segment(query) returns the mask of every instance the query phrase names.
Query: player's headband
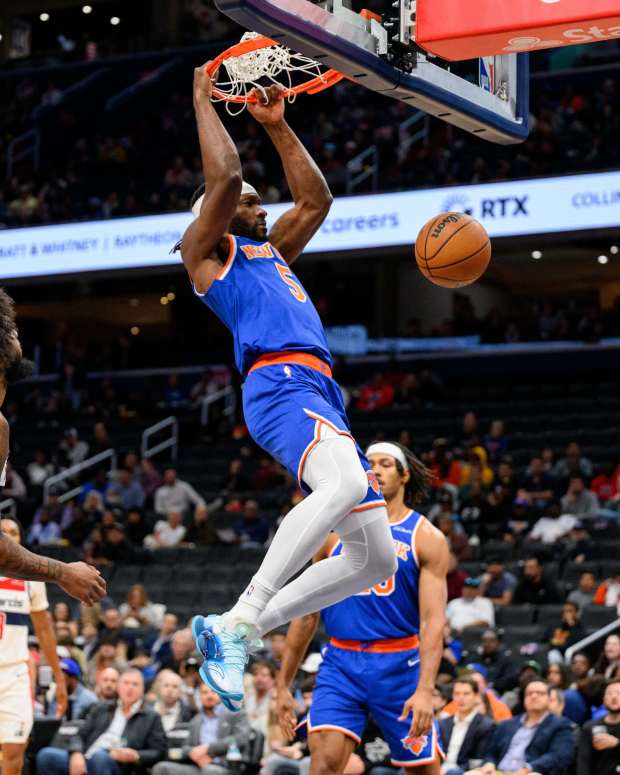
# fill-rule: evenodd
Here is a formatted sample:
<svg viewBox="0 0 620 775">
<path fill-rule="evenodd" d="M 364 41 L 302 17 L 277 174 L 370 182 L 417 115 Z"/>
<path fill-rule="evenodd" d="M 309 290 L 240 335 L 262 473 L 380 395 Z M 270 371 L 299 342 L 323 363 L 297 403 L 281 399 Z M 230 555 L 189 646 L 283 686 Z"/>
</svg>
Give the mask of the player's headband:
<svg viewBox="0 0 620 775">
<path fill-rule="evenodd" d="M 409 467 L 404 454 L 400 447 L 395 444 L 388 442 L 376 442 L 378 443 L 371 444 L 366 451 L 366 457 L 375 454 L 383 454 L 395 458 L 401 465 L 404 471 L 407 471 Z"/>
<path fill-rule="evenodd" d="M 243 181 L 242 185 L 241 196 L 248 195 L 253 195 L 261 199 L 256 189 L 251 185 L 247 182 Z M 196 218 L 200 215 L 200 213 L 205 194 L 203 193 L 196 201 L 191 208 L 192 215 Z"/>
</svg>

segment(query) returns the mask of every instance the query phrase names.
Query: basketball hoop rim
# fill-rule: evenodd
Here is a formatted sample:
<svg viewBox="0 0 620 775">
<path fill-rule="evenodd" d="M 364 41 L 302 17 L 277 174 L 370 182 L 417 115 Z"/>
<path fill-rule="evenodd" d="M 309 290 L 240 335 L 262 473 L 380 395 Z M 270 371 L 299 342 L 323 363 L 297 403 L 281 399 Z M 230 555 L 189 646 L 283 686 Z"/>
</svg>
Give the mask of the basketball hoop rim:
<svg viewBox="0 0 620 775">
<path fill-rule="evenodd" d="M 266 36 L 261 35 L 256 37 L 240 42 L 228 48 L 205 66 L 206 73 L 212 77 L 216 74 L 222 64 L 228 59 L 246 54 L 264 48 L 272 46 L 282 46 L 278 42 Z M 322 74 L 291 88 L 285 88 L 283 93 L 284 97 L 291 97 L 303 93 L 316 94 L 334 85 L 347 76 L 334 69 L 328 69 Z M 257 103 L 256 97 L 247 95 L 231 95 L 214 86 L 212 93 L 216 99 L 234 103 Z"/>
</svg>

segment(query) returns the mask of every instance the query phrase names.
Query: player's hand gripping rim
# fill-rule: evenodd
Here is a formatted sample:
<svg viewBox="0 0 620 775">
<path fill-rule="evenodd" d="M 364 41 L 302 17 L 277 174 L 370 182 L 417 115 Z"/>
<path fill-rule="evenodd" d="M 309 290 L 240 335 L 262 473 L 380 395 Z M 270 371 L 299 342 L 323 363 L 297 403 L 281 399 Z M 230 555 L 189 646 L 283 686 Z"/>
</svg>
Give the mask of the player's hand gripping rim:
<svg viewBox="0 0 620 775">
<path fill-rule="evenodd" d="M 398 720 L 404 721 L 412 714 L 412 719 L 409 734 L 411 738 L 418 738 L 430 732 L 432 728 L 433 722 L 432 691 L 422 690 L 418 689 L 404 704 L 402 713 Z"/>
</svg>

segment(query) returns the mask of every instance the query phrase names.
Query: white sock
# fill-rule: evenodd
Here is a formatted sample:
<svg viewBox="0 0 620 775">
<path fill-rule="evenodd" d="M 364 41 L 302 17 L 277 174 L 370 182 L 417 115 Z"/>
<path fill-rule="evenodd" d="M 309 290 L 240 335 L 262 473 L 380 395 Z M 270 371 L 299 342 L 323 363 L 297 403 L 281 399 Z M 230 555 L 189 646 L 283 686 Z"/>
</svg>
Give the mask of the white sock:
<svg viewBox="0 0 620 775">
<path fill-rule="evenodd" d="M 259 569 L 237 603 L 223 618 L 227 626 L 240 622 L 254 625 L 270 600 L 285 583 L 308 563 L 324 542 L 327 536 L 365 497 L 368 489 L 368 479 L 359 459 L 355 445 L 350 437 L 337 434 L 329 429 L 325 429 L 321 439 L 309 454 L 304 467 L 304 480 L 312 490 L 311 494 L 291 510 L 285 517 L 278 529 Z M 350 520 L 356 520 L 357 515 L 351 515 Z"/>
</svg>

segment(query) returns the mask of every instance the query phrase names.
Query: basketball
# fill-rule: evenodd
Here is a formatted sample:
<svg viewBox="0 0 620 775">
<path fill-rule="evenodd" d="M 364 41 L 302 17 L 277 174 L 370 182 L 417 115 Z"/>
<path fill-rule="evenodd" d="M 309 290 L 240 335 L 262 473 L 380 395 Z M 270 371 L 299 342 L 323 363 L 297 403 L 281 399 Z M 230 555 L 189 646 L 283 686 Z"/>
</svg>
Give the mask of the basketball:
<svg viewBox="0 0 620 775">
<path fill-rule="evenodd" d="M 418 267 L 424 276 L 434 284 L 447 288 L 456 288 L 468 285 L 479 279 L 485 271 L 491 258 L 491 244 L 487 231 L 479 222 L 467 214 L 456 212 L 448 212 L 436 216 L 427 222 L 418 235 L 415 247 L 415 256 Z"/>
</svg>

